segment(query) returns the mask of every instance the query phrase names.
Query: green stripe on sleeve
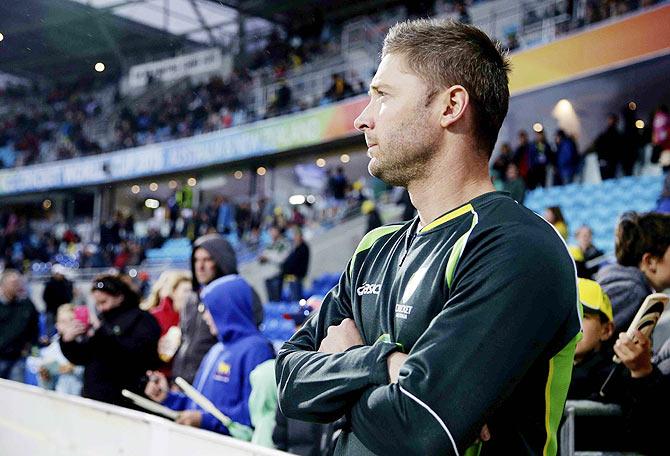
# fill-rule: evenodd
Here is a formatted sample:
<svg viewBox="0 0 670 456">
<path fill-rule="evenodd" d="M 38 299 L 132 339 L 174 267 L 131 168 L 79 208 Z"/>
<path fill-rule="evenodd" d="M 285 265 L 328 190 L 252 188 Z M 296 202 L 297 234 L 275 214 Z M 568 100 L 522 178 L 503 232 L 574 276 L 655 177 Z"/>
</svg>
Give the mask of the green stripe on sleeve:
<svg viewBox="0 0 670 456">
<path fill-rule="evenodd" d="M 545 427 L 547 435 L 543 452 L 543 456 L 555 456 L 557 453 L 557 433 L 563 413 L 572 374 L 574 355 L 577 343 L 581 338 L 582 334 L 580 330 L 575 336 L 562 350 L 549 361 L 549 370 L 545 392 Z"/>
</svg>

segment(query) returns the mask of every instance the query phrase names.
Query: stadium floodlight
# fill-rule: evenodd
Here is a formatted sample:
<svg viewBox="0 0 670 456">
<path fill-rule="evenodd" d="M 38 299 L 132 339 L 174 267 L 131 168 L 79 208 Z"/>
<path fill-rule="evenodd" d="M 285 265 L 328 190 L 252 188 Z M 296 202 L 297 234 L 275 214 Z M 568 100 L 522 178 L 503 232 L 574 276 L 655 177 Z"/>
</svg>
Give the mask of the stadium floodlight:
<svg viewBox="0 0 670 456">
<path fill-rule="evenodd" d="M 104 63 L 100 62 L 97 62 L 94 67 L 95 71 L 98 72 L 102 72 L 105 70 L 105 66 Z"/>
<path fill-rule="evenodd" d="M 289 203 L 292 205 L 300 205 L 305 203 L 306 199 L 304 195 L 300 195 L 296 194 L 297 195 L 292 195 L 289 199 Z"/>
</svg>

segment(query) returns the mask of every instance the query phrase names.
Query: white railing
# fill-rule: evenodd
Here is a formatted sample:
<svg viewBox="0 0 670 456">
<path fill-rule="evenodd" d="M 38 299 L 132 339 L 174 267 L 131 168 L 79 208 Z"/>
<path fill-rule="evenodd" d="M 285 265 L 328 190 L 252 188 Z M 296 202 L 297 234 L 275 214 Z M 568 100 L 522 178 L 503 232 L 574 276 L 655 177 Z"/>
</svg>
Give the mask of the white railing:
<svg viewBox="0 0 670 456">
<path fill-rule="evenodd" d="M 42 455 L 57 456 L 116 456 L 120 455 L 171 456 L 195 455 L 200 456 L 285 456 L 289 453 L 265 448 L 211 432 L 175 424 L 168 420 L 140 412 L 77 397 L 69 396 L 5 380 L 0 380 L 0 395 L 2 402 L 0 409 L 0 456 Z"/>
</svg>

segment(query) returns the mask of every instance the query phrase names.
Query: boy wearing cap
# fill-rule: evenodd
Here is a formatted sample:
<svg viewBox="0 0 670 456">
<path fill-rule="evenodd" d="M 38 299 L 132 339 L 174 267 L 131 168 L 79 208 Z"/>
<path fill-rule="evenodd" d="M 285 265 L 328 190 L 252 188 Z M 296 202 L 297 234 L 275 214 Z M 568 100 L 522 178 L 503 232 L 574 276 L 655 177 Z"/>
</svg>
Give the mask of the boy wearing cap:
<svg viewBox="0 0 670 456">
<path fill-rule="evenodd" d="M 670 407 L 670 376 L 664 376 L 652 362 L 650 339 L 638 331 L 633 339 L 621 332 L 615 343 L 611 341 L 614 329 L 612 305 L 607 295 L 597 282 L 579 278 L 578 282 L 579 296 L 583 311 L 583 337 L 576 347 L 572 380 L 568 394 L 568 400 L 584 399 L 616 403 L 622 406 L 625 420 L 621 435 L 607 422 L 598 417 L 601 433 L 595 432 L 598 422 L 590 422 L 588 435 L 583 435 L 578 444 L 580 448 L 597 441 L 597 435 L 607 435 L 606 442 L 614 449 L 621 450 L 621 445 L 632 446 L 630 450 L 643 451 L 647 454 L 662 454 L 661 430 L 663 421 L 663 416 Z M 602 396 L 599 391 L 615 365 L 612 360 L 615 353 L 625 368 L 614 374 Z"/>
</svg>

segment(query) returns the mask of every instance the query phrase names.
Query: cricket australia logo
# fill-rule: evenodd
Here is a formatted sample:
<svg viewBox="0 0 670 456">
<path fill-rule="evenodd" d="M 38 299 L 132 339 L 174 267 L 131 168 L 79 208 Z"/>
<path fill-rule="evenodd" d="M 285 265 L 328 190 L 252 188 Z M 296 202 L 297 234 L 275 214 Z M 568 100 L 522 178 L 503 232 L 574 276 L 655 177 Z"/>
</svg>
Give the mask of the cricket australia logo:
<svg viewBox="0 0 670 456">
<path fill-rule="evenodd" d="M 411 314 L 413 307 L 408 305 L 396 304 L 395 309 L 395 316 L 396 318 L 407 319 L 410 314 Z"/>
<path fill-rule="evenodd" d="M 380 293 L 381 288 L 381 284 L 372 284 L 364 283 L 363 285 L 357 288 L 357 293 L 359 296 L 368 295 L 379 295 Z"/>
</svg>

